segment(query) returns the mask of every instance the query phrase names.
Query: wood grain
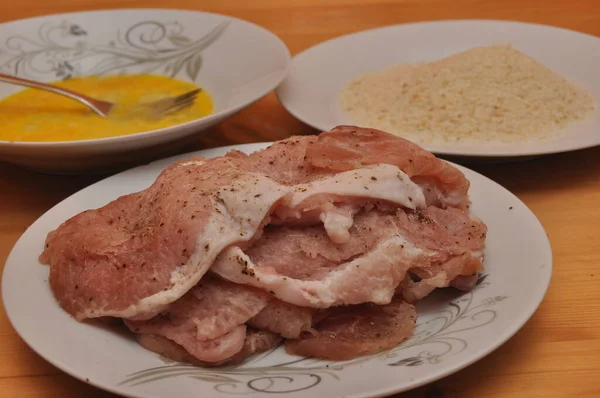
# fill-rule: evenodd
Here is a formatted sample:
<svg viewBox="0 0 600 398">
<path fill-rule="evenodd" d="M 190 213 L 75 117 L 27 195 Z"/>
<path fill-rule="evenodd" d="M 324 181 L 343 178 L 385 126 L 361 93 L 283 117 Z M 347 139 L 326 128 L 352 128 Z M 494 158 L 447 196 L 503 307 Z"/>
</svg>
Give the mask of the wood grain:
<svg viewBox="0 0 600 398">
<path fill-rule="evenodd" d="M 554 252 L 555 265 L 551 287 L 539 310 L 519 333 L 492 354 L 462 371 L 439 381 L 396 397 L 490 397 L 600 397 L 600 277 L 600 228 L 600 147 L 577 152 L 550 156 L 522 163 L 479 166 L 472 167 L 512 191 L 532 209 L 548 232 Z M 600 3 L 596 0 L 517 0 L 497 1 L 475 0 L 286 0 L 256 0 L 252 2 L 237 0 L 170 0 L 169 7 L 219 12 L 258 23 L 281 37 L 294 54 L 324 40 L 351 32 L 391 24 L 416 21 L 464 18 L 510 19 L 560 26 L 600 36 Z M 0 265 L 4 263 L 14 243 L 30 224 L 60 200 L 103 177 L 68 177 L 37 174 L 0 163 Z M 76 396 L 107 397 L 111 396 L 61 372 L 31 351 L 13 330 L 2 309 L 0 313 L 0 397 L 67 397 Z M 229 144 L 276 140 L 293 134 L 314 132 L 286 112 L 271 93 L 263 99 L 212 130 L 196 144 L 197 149 Z M 0 22 L 15 19 L 60 12 L 107 8 L 138 7 L 164 7 L 167 3 L 157 0 L 20 0 L 18 9 L 9 1 L 0 2 Z"/>
</svg>

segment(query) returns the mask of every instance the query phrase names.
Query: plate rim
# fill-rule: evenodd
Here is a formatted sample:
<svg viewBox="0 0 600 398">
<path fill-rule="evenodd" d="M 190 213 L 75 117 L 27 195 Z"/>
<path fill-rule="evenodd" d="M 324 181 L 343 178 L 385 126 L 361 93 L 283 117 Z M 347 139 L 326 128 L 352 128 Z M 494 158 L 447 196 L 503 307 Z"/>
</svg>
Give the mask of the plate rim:
<svg viewBox="0 0 600 398">
<path fill-rule="evenodd" d="M 250 25 L 273 38 L 280 48 L 276 51 L 284 50 L 282 52 L 285 56 L 285 64 L 280 74 L 274 83 L 260 90 L 261 94 L 253 96 L 249 101 L 194 120 L 163 128 L 140 132 L 135 134 L 84 140 L 37 142 L 0 140 L 0 147 L 21 147 L 25 149 L 46 149 L 78 148 L 93 145 L 105 145 L 118 144 L 156 136 L 163 134 L 167 135 L 179 130 L 197 127 L 209 123 L 221 120 L 230 116 L 251 105 L 275 90 L 282 83 L 289 72 L 292 62 L 291 52 L 286 44 L 277 34 L 262 26 L 247 20 L 220 13 L 180 8 L 140 7 L 142 8 L 108 8 L 89 10 L 73 11 L 35 16 L 0 22 L 0 28 L 7 25 L 37 21 L 41 22 L 46 19 L 73 16 L 81 16 L 85 17 L 95 14 L 105 14 L 127 12 L 135 13 L 140 12 L 177 12 L 207 15 L 213 17 L 220 18 L 224 21 L 231 21 Z M 0 97 L 2 99 L 7 97 Z"/>
<path fill-rule="evenodd" d="M 316 48 L 329 44 L 338 40 L 395 28 L 404 27 L 409 28 L 415 26 L 436 25 L 445 24 L 449 25 L 470 24 L 493 24 L 518 26 L 559 31 L 564 33 L 598 40 L 600 45 L 600 37 L 588 33 L 582 32 L 559 26 L 525 21 L 495 19 L 485 19 L 479 18 L 463 19 L 447 19 L 420 21 L 392 24 L 366 29 L 360 31 L 339 35 L 315 44 L 294 55 L 291 60 L 290 67 L 286 76 L 274 92 L 278 100 L 285 109 L 297 119 L 316 130 L 323 131 L 327 130 L 313 122 L 306 115 L 302 115 L 295 109 L 289 106 L 290 101 L 285 100 L 282 93 L 285 89 L 286 83 L 293 73 L 294 62 Z M 600 146 L 600 133 L 598 138 L 594 141 L 577 145 L 572 145 L 567 148 L 543 149 L 536 149 L 518 152 L 507 150 L 508 146 L 496 148 L 493 153 L 488 152 L 477 149 L 465 149 L 439 148 L 440 145 L 418 144 L 427 150 L 437 155 L 446 156 L 458 156 L 466 158 L 480 158 L 484 159 L 507 158 L 521 158 L 571 152 Z M 600 112 L 600 100 L 596 98 L 596 112 Z"/>
<path fill-rule="evenodd" d="M 381 388 L 377 390 L 371 390 L 367 395 L 359 393 L 344 396 L 350 398 L 381 397 L 414 389 L 441 379 L 457 372 L 484 358 L 504 344 L 520 331 L 536 312 L 545 299 L 552 280 L 554 264 L 554 255 L 548 234 L 538 217 L 525 203 L 509 190 L 490 178 L 467 167 L 446 161 L 446 162 L 458 167 L 462 172 L 466 171 L 475 175 L 508 194 L 514 200 L 525 208 L 535 223 L 535 227 L 544 233 L 540 237 L 540 241 L 545 246 L 544 255 L 548 256 L 548 263 L 544 263 L 545 267 L 544 279 L 540 281 L 543 285 L 530 310 L 522 313 L 520 321 L 513 324 L 509 330 L 493 344 L 483 347 L 470 357 L 459 363 L 451 365 L 439 372 L 430 372 L 418 382 L 413 382 L 404 386 Z M 156 167 L 163 169 L 174 162 L 199 155 L 204 152 L 216 150 L 225 153 L 234 149 L 243 151 L 247 148 L 247 153 L 262 149 L 274 142 L 256 142 L 258 143 L 237 144 L 203 149 L 161 159 L 122 171 L 102 179 L 75 192 L 57 203 L 37 218 L 21 235 L 15 243 L 7 257 L 3 271 L 1 285 L 3 307 L 10 324 L 21 340 L 38 355 L 63 372 L 76 379 L 100 389 L 122 396 L 126 393 L 116 385 L 96 381 L 93 377 L 86 377 L 76 369 L 45 353 L 43 348 L 36 344 L 33 338 L 23 336 L 15 324 L 5 300 L 6 291 L 5 286 L 9 283 L 5 277 L 8 264 L 14 262 L 13 257 L 18 255 L 16 248 L 45 218 L 64 202 L 86 190 L 91 190 L 108 179 L 143 168 Z M 126 396 L 145 398 L 157 396 L 127 390 Z"/>
</svg>

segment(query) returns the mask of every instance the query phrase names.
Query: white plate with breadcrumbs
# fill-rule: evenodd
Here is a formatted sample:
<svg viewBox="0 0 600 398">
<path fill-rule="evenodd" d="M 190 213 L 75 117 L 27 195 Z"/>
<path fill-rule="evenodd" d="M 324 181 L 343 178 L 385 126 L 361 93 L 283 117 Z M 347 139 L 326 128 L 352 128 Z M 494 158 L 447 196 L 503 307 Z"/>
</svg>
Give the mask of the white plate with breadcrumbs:
<svg viewBox="0 0 600 398">
<path fill-rule="evenodd" d="M 437 154 L 478 157 L 508 157 L 542 155 L 586 148 L 600 145 L 600 38 L 560 28 L 516 22 L 483 20 L 459 20 L 403 24 L 354 33 L 324 42 L 295 56 L 288 74 L 276 92 L 284 107 L 303 122 L 322 131 L 345 124 L 381 129 L 388 132 L 400 134 Z M 479 64 L 476 56 L 439 64 L 436 71 L 410 73 L 410 68 L 398 69 L 397 65 L 429 63 L 471 50 L 496 45 L 510 46 L 558 76 L 587 93 L 587 101 L 548 81 L 548 73 L 538 74 L 539 69 L 510 68 L 516 64 L 501 54 L 479 56 L 487 64 L 475 70 L 477 74 L 469 74 L 469 68 Z M 380 76 L 370 80 L 361 78 L 366 74 L 387 71 L 385 80 Z M 342 93 L 349 83 L 358 80 L 363 84 Z M 471 95 L 474 87 L 489 96 Z M 566 123 L 574 113 L 584 112 L 571 123 Z M 489 73 L 500 73 L 490 80 Z M 388 73 L 394 67 L 396 73 Z"/>
<path fill-rule="evenodd" d="M 252 153 L 267 144 L 251 144 L 203 151 L 163 160 L 118 174 L 86 188 L 60 203 L 41 217 L 24 233 L 8 257 L 2 281 L 3 299 L 7 314 L 15 329 L 30 347 L 51 363 L 76 378 L 112 392 L 133 397 L 255 397 L 264 396 L 296 398 L 331 397 L 368 397 L 383 396 L 417 387 L 458 371 L 493 351 L 517 332 L 533 314 L 544 297 L 551 278 L 552 252 L 545 231 L 534 215 L 519 199 L 496 183 L 470 170 L 459 167 L 471 182 L 472 212 L 488 224 L 489 230 L 486 250 L 485 269 L 474 291 L 464 294 L 449 290 L 436 292 L 418 304 L 418 325 L 412 337 L 396 348 L 371 356 L 344 362 L 333 362 L 290 356 L 281 348 L 250 358 L 243 366 L 207 369 L 174 363 L 142 348 L 128 335 L 120 333 L 107 326 L 101 327 L 75 321 L 57 305 L 48 284 L 48 268 L 37 261 L 47 234 L 68 218 L 84 210 L 101 206 L 121 195 L 144 189 L 153 183 L 160 171 L 170 163 L 194 155 L 209 157 L 223 155 L 230 148 Z"/>
</svg>

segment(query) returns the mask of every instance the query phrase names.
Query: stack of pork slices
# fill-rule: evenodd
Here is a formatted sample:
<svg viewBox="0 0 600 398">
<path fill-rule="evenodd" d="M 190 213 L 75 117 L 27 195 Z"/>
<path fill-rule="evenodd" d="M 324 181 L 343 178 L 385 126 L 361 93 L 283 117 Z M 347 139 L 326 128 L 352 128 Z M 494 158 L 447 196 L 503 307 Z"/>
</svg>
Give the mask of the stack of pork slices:
<svg viewBox="0 0 600 398">
<path fill-rule="evenodd" d="M 175 360 L 207 366 L 238 363 L 254 353 L 273 348 L 285 341 L 285 349 L 292 354 L 342 361 L 394 347 L 412 334 L 417 316 L 413 303 L 438 288 L 471 289 L 482 269 L 486 224 L 469 214 L 469 182 L 459 170 L 412 143 L 380 131 L 342 125 L 318 136 L 290 137 L 250 156 L 236 151 L 211 159 L 194 158 L 173 164 L 164 170 L 149 189 L 121 197 L 101 208 L 80 213 L 49 233 L 40 261 L 50 265 L 50 286 L 60 306 L 78 320 L 110 317 L 121 318 L 143 347 Z"/>
</svg>

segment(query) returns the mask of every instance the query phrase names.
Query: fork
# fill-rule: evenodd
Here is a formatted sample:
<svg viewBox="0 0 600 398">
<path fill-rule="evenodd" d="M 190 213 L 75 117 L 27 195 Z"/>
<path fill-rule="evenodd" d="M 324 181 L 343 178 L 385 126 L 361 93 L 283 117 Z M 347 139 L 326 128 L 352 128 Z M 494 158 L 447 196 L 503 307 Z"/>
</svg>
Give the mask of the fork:
<svg viewBox="0 0 600 398">
<path fill-rule="evenodd" d="M 12 84 L 49 91 L 76 100 L 85 105 L 101 117 L 108 117 L 116 104 L 111 102 L 100 100 L 63 88 L 40 82 L 34 81 L 0 73 L 0 81 Z M 196 89 L 174 97 L 165 98 L 145 104 L 141 104 L 132 111 L 137 116 L 143 115 L 149 118 L 159 118 L 171 113 L 184 109 L 192 105 L 201 89 Z"/>
</svg>

